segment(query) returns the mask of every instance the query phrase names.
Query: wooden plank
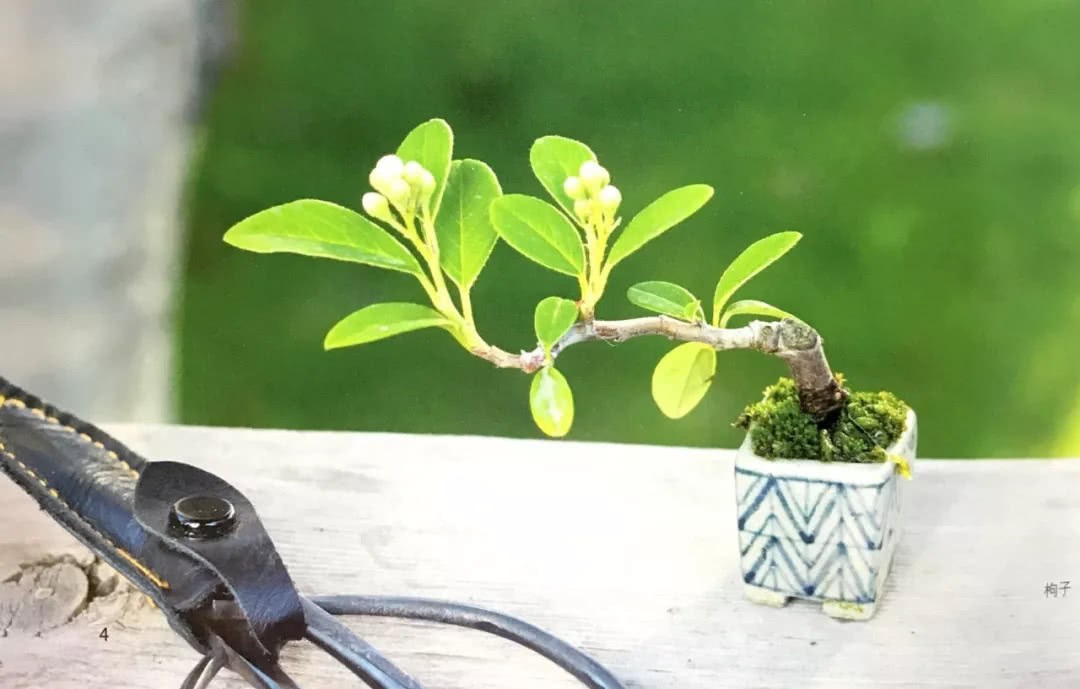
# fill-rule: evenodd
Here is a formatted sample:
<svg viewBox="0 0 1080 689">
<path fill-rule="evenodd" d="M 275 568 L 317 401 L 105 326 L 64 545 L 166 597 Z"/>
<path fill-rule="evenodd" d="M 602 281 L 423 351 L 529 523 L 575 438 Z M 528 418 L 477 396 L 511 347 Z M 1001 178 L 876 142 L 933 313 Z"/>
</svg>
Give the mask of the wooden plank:
<svg viewBox="0 0 1080 689">
<path fill-rule="evenodd" d="M 251 496 L 302 592 L 433 596 L 473 602 L 523 617 L 584 648 L 633 687 L 664 689 L 932 687 L 1080 687 L 1080 461 L 920 461 L 906 495 L 905 532 L 882 606 L 870 623 L 844 623 L 828 618 L 813 604 L 797 602 L 780 611 L 744 602 L 738 570 L 731 451 L 457 437 L 243 430 L 117 425 L 108 430 L 152 458 L 188 461 L 225 477 Z M 111 606 L 97 605 L 39 637 L 12 631 L 0 641 L 0 685 L 5 689 L 175 687 L 198 657 L 148 606 L 114 601 Z M 432 688 L 554 688 L 579 686 L 557 668 L 500 640 L 476 632 L 388 620 L 368 620 L 352 626 Z M 73 547 L 71 540 L 9 482 L 0 482 L 0 571 Z M 285 665 L 304 687 L 361 686 L 303 643 L 286 654 Z M 1072 582 L 1066 597 L 1045 597 L 1046 582 Z M 245 687 L 231 676 L 214 686 Z M 98 638 L 108 624 L 109 641 Z"/>
</svg>

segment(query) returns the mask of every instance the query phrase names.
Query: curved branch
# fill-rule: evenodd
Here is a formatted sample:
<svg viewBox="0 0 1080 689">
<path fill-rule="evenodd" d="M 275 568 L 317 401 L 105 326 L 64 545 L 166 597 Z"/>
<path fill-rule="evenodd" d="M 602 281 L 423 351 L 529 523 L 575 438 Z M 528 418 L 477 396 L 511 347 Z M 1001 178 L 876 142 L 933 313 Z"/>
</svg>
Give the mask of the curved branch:
<svg viewBox="0 0 1080 689">
<path fill-rule="evenodd" d="M 830 422 L 846 400 L 847 394 L 836 380 L 828 364 L 820 335 L 810 326 L 792 319 L 775 322 L 754 321 L 740 328 L 717 328 L 704 323 L 691 323 L 664 316 L 653 316 L 615 321 L 599 320 L 580 322 L 568 331 L 552 349 L 553 359 L 574 344 L 592 341 L 621 342 L 641 336 L 664 336 L 673 340 L 706 344 L 718 350 L 751 349 L 779 357 L 787 363 L 799 392 L 803 409 L 820 423 Z M 516 355 L 491 345 L 472 349 L 473 354 L 501 368 L 516 368 L 528 373 L 537 371 L 545 365 L 545 353 L 542 346 Z"/>
</svg>

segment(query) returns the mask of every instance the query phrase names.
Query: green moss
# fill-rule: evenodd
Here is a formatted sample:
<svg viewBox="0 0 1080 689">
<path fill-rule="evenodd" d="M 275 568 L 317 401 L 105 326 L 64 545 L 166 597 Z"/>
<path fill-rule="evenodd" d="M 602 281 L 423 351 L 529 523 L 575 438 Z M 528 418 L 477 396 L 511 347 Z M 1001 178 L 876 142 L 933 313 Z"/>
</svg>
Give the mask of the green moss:
<svg viewBox="0 0 1080 689">
<path fill-rule="evenodd" d="M 791 378 L 783 378 L 766 389 L 762 401 L 749 405 L 734 425 L 750 430 L 752 449 L 760 456 L 772 459 L 794 458 L 836 462 L 874 463 L 886 461 L 885 448 L 897 440 L 903 432 L 909 406 L 890 392 L 853 392 L 837 421 L 829 428 L 821 429 L 800 407 L 796 388 Z"/>
</svg>

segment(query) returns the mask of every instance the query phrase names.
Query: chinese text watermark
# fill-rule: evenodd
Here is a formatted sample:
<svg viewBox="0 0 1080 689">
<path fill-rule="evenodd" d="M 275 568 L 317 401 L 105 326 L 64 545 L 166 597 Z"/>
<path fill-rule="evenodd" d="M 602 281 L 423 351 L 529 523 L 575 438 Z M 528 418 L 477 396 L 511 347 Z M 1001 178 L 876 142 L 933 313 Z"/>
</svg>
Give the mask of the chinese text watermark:
<svg viewBox="0 0 1080 689">
<path fill-rule="evenodd" d="M 1070 588 L 1070 581 L 1061 581 L 1059 582 L 1050 582 L 1045 584 L 1044 589 L 1044 597 L 1048 598 L 1052 597 L 1057 598 L 1065 598 Z"/>
</svg>

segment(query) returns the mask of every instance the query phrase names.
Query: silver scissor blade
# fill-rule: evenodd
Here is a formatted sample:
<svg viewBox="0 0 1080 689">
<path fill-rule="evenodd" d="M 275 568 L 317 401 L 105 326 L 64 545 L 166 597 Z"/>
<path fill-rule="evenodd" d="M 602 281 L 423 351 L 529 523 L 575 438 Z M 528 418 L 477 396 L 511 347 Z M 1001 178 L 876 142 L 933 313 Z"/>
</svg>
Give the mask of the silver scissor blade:
<svg viewBox="0 0 1080 689">
<path fill-rule="evenodd" d="M 180 689 L 206 689 L 210 682 L 221 668 L 224 667 L 224 661 L 219 653 L 211 652 L 203 656 L 185 679 Z"/>
<path fill-rule="evenodd" d="M 217 635 L 211 634 L 209 638 L 209 644 L 212 650 L 210 655 L 220 658 L 220 662 L 257 689 L 299 689 L 295 682 L 276 664 L 264 671 L 254 665 L 230 647 Z"/>
<path fill-rule="evenodd" d="M 607 669 L 588 655 L 544 630 L 509 615 L 470 605 L 445 601 L 419 598 L 364 596 L 314 596 L 309 603 L 314 603 L 333 615 L 376 616 L 418 620 L 453 625 L 490 633 L 516 643 L 547 658 L 571 674 L 590 689 L 624 689 L 624 685 Z"/>
<path fill-rule="evenodd" d="M 305 637 L 330 654 L 374 689 L 424 689 L 419 682 L 398 668 L 373 647 L 355 635 L 343 624 L 302 595 L 301 600 L 307 625 Z"/>
</svg>

